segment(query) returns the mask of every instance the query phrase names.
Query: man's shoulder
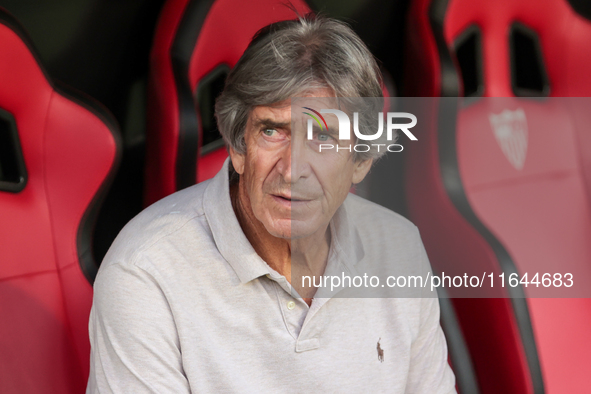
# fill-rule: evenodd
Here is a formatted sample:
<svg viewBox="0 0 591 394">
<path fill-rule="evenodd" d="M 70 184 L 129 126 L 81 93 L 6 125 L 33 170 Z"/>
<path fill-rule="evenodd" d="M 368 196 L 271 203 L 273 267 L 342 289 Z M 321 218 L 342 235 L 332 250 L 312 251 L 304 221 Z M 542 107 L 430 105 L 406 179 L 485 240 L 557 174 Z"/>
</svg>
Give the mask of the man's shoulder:
<svg viewBox="0 0 591 394">
<path fill-rule="evenodd" d="M 388 255 L 388 261 L 396 262 L 400 267 L 406 261 L 411 267 L 418 259 L 423 260 L 422 252 L 423 248 L 420 234 L 418 228 L 410 221 L 401 215 L 377 204 L 355 195 L 349 195 L 346 201 L 346 209 L 347 215 L 353 227 L 363 246 L 365 254 L 370 259 L 367 261 L 382 261 Z M 394 260 L 392 256 L 397 256 Z"/>
<path fill-rule="evenodd" d="M 359 196 L 350 193 L 345 201 L 345 205 L 348 215 L 359 231 L 364 232 L 370 232 L 374 234 L 381 231 L 391 235 L 398 234 L 403 234 L 414 235 L 418 233 L 417 227 L 409 220 L 403 216 L 393 211 Z"/>
<path fill-rule="evenodd" d="M 430 270 L 428 259 L 417 227 L 406 218 L 386 208 L 357 196 L 352 195 L 347 198 L 346 213 L 363 248 L 363 259 L 355 265 L 355 269 L 359 272 L 377 276 L 381 278 L 398 277 L 419 277 L 426 278 Z M 370 288 L 361 289 L 363 296 L 376 297 L 412 298 L 416 297 L 433 296 L 426 290 L 418 285 L 408 287 L 388 287 L 377 289 Z"/>
<path fill-rule="evenodd" d="M 210 181 L 206 181 L 177 192 L 158 201 L 145 209 L 127 223 L 115 239 L 101 265 L 105 266 L 115 263 L 133 263 L 137 256 L 152 248 L 167 238 L 188 232 L 200 239 L 210 239 L 210 237 L 201 237 L 209 231 L 204 216 L 203 201 L 204 193 Z"/>
</svg>

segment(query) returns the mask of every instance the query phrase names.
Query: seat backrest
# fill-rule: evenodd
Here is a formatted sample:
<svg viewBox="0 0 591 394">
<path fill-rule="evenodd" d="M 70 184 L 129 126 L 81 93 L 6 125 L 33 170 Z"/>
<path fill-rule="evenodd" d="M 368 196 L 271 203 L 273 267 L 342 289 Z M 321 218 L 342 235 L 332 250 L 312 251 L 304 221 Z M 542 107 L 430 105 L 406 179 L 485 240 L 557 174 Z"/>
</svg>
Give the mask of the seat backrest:
<svg viewBox="0 0 591 394">
<path fill-rule="evenodd" d="M 8 13 L 0 8 L 0 106 L 0 385 L 0 393 L 79 393 L 84 391 L 88 376 L 90 347 L 88 336 L 88 320 L 92 299 L 92 283 L 97 268 L 91 254 L 91 234 L 98 206 L 105 193 L 118 161 L 119 144 L 116 129 L 109 116 L 99 108 L 57 90 L 44 72 L 24 31 Z"/>
<path fill-rule="evenodd" d="M 270 23 L 297 18 L 295 11 L 280 0 L 259 0 L 247 2 L 236 0 L 170 0 L 164 6 L 157 26 L 151 53 L 148 114 L 145 203 L 149 204 L 180 189 L 210 178 L 220 169 L 227 154 L 214 120 L 214 100 L 223 88 L 225 77 L 238 60 L 257 31 Z M 289 2 L 303 16 L 310 11 L 307 5 L 301 0 Z"/>
<path fill-rule="evenodd" d="M 442 1 L 413 1 L 410 14 L 409 35 L 414 41 L 409 50 L 407 95 L 466 96 L 465 104 L 440 110 L 435 122 L 428 130 L 430 142 L 419 149 L 409 165 L 409 195 L 415 220 L 425 226 L 427 248 L 432 249 L 439 262 L 463 259 L 487 268 L 522 272 L 576 272 L 579 278 L 591 278 L 591 249 L 585 240 L 591 236 L 589 165 L 591 152 L 577 141 L 589 140 L 589 99 L 540 100 L 527 97 L 590 96 L 591 79 L 585 70 L 591 59 L 591 52 L 582 45 L 591 38 L 591 24 L 563 0 L 489 2 L 460 0 Z M 465 317 L 463 326 L 470 343 L 484 392 L 494 386 L 490 392 L 575 392 L 589 384 L 587 371 L 591 369 L 591 341 L 585 333 L 591 326 L 591 303 L 585 299 L 557 300 L 530 298 L 525 305 L 521 300 L 457 300 L 459 307 L 486 303 L 487 307 L 478 308 L 478 315 L 495 323 L 484 326 Z M 417 193 L 425 193 L 425 186 L 417 184 L 417 176 L 427 174 L 436 199 L 417 201 Z M 513 124 L 510 139 L 503 137 L 502 125 L 508 118 Z M 483 338 L 496 337 L 500 347 L 483 344 Z M 445 230 L 456 223 L 458 231 L 451 234 Z M 522 289 L 524 295 L 535 295 L 531 289 Z M 491 355 L 495 361 L 494 367 L 488 366 Z M 482 96 L 503 98 L 482 100 Z M 438 212 L 434 221 L 428 214 Z"/>
</svg>

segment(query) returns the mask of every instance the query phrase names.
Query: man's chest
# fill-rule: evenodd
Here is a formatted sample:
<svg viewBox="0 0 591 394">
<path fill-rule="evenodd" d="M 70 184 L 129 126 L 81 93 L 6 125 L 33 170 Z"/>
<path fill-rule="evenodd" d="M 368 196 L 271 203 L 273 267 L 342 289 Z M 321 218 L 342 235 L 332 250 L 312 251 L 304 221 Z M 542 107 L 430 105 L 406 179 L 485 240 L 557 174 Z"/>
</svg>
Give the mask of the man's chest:
<svg viewBox="0 0 591 394">
<path fill-rule="evenodd" d="M 182 355 L 184 372 L 195 391 L 205 390 L 218 392 L 241 391 L 274 392 L 283 387 L 289 391 L 299 392 L 315 389 L 335 390 L 350 387 L 350 393 L 369 389 L 403 393 L 410 362 L 412 341 L 415 334 L 413 301 L 369 299 L 345 299 L 315 300 L 310 308 L 300 299 L 294 298 L 273 281 L 263 278 L 240 286 L 230 287 L 220 294 L 203 293 L 199 298 L 177 296 L 170 300 L 175 320 Z"/>
</svg>

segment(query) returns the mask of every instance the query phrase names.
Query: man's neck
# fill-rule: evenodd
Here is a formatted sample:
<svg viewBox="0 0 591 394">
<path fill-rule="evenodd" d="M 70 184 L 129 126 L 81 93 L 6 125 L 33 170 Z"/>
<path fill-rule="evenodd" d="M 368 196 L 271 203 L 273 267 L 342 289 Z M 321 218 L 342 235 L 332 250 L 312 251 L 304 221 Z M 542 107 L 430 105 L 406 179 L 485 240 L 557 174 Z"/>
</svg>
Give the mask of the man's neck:
<svg viewBox="0 0 591 394">
<path fill-rule="evenodd" d="M 233 208 L 243 232 L 259 256 L 272 268 L 287 279 L 301 296 L 309 300 L 314 294 L 316 289 L 302 289 L 301 284 L 301 277 L 305 275 L 312 276 L 321 276 L 325 270 L 331 238 L 329 227 L 321 230 L 321 236 L 316 235 L 294 240 L 276 237 L 270 234 L 259 220 L 254 215 L 248 195 L 241 182 L 237 182 L 230 185 L 230 193 Z"/>
</svg>

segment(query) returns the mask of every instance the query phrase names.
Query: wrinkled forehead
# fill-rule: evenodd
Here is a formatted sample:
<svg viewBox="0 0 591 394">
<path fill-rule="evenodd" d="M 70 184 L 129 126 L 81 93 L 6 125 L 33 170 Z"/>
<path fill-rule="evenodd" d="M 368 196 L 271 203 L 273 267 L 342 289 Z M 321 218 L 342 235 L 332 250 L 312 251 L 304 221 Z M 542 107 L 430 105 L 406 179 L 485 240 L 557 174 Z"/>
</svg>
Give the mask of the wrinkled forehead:
<svg viewBox="0 0 591 394">
<path fill-rule="evenodd" d="M 291 119 L 291 111 L 290 100 L 286 100 L 286 101 L 269 106 L 263 105 L 254 107 L 251 111 L 249 117 L 251 123 L 255 126 L 261 123 L 289 123 Z"/>
</svg>

